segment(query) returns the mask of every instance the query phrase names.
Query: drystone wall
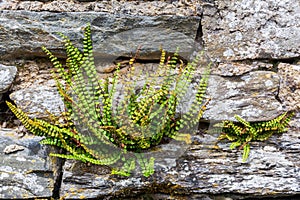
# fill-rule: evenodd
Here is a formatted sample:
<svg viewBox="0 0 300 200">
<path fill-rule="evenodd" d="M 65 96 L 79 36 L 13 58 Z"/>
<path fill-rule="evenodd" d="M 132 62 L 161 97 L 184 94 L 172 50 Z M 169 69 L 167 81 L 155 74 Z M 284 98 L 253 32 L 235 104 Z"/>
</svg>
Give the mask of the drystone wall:
<svg viewBox="0 0 300 200">
<path fill-rule="evenodd" d="M 218 135 L 212 134 L 196 135 L 192 136 L 192 144 L 178 157 L 178 144 L 164 144 L 161 148 L 169 154 L 156 161 L 154 174 L 148 178 L 135 174 L 127 178 L 110 175 L 110 169 L 104 166 L 96 166 L 70 160 L 64 161 L 47 156 L 55 150 L 39 144 L 40 138 L 29 134 L 19 135 L 21 125 L 14 129 L 5 127 L 10 117 L 4 109 L 5 103 L 1 103 L 1 118 L 3 122 L 0 134 L 0 199 L 14 198 L 23 199 L 33 198 L 92 199 L 235 199 L 252 198 L 267 198 L 298 199 L 300 194 L 300 115 L 299 111 L 300 101 L 300 2 L 290 0 L 246 0 L 224 1 L 205 0 L 193 1 L 184 0 L 150 1 L 77 1 L 54 0 L 26 1 L 5 1 L 0 1 L 0 97 L 4 102 L 8 97 L 29 114 L 36 117 L 46 117 L 48 111 L 58 115 L 64 109 L 50 74 L 51 67 L 40 47 L 45 46 L 56 53 L 59 57 L 64 58 L 63 45 L 55 32 L 62 32 L 79 44 L 82 37 L 82 29 L 87 23 L 91 23 L 97 67 L 100 76 L 108 74 L 112 71 L 109 64 L 121 56 L 127 58 L 141 45 L 140 59 L 148 61 L 139 65 L 146 66 L 158 60 L 160 46 L 173 53 L 180 46 L 180 53 L 187 60 L 191 58 L 194 52 L 204 49 L 207 59 L 214 63 L 207 93 L 211 99 L 203 118 L 208 122 L 219 120 L 234 120 L 234 115 L 238 114 L 250 121 L 260 121 L 272 119 L 284 111 L 293 110 L 297 113 L 291 122 L 289 131 L 280 135 L 274 135 L 267 141 L 253 143 L 248 161 L 242 164 L 240 150 L 229 150 L 230 143 L 224 141 L 216 144 Z"/>
</svg>

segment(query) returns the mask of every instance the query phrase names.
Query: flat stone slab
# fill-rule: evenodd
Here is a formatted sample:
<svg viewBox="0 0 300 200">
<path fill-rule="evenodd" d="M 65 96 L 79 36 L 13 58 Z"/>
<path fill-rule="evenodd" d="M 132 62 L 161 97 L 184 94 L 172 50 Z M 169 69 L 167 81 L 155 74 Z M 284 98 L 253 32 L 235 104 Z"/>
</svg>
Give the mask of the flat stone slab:
<svg viewBox="0 0 300 200">
<path fill-rule="evenodd" d="M 10 97 L 18 106 L 20 108 L 31 117 L 40 117 L 38 118 L 49 117 L 50 113 L 55 115 L 59 115 L 63 112 L 64 108 L 64 105 L 58 92 L 56 88 L 54 87 L 43 86 L 37 85 L 33 85 L 33 86 L 19 90 L 16 91 L 10 94 Z"/>
<path fill-rule="evenodd" d="M 140 46 L 140 56 L 149 59 L 159 59 L 160 55 L 160 47 L 168 51 L 175 52 L 178 46 L 181 55 L 188 57 L 193 53 L 195 46 L 195 40 L 200 20 L 200 16 L 176 16 L 172 15 L 150 16 L 129 15 L 119 14 L 118 15 L 102 12 L 38 12 L 26 11 L 2 10 L 0 20 L 1 24 L 0 29 L 0 58 L 16 58 L 21 54 L 22 58 L 38 56 L 47 57 L 40 47 L 44 46 L 51 50 L 59 56 L 64 57 L 64 45 L 56 32 L 60 32 L 68 36 L 77 45 L 82 48 L 81 43 L 83 36 L 83 29 L 89 22 L 91 25 L 94 51 L 96 59 L 100 57 L 109 59 L 110 62 L 120 56 L 133 56 Z"/>
<path fill-rule="evenodd" d="M 300 1 L 278 0 L 238 0 L 229 2 L 226 0 L 220 0 L 205 6 L 202 23 L 203 29 L 203 38 L 205 46 L 211 57 L 217 60 L 234 60 L 257 59 L 282 59 L 286 58 L 299 57 L 300 39 Z"/>
<path fill-rule="evenodd" d="M 162 145 L 164 149 L 169 148 L 170 155 L 166 155 L 155 160 L 155 173 L 151 176 L 147 178 L 143 177 L 139 174 L 132 175 L 131 177 L 121 177 L 114 175 L 110 175 L 110 168 L 93 165 L 89 165 L 79 162 L 68 160 L 65 165 L 62 183 L 60 193 L 63 198 L 68 199 L 91 198 L 109 199 L 110 198 L 122 199 L 137 198 L 144 195 L 152 196 L 156 194 L 167 194 L 165 198 L 175 198 L 198 199 L 204 198 L 210 200 L 214 199 L 219 196 L 226 197 L 226 193 L 232 199 L 267 197 L 291 196 L 300 194 L 300 162 L 298 158 L 300 151 L 299 128 L 294 127 L 289 131 L 280 135 L 274 134 L 269 140 L 262 142 L 255 142 L 251 143 L 250 155 L 246 163 L 242 163 L 242 151 L 236 150 L 229 150 L 230 142 L 221 142 L 216 144 L 218 134 L 214 135 L 205 134 L 204 137 L 196 134 L 192 138 L 192 143 L 184 154 L 177 156 L 172 153 L 175 149 L 181 147 L 174 144 L 169 147 Z M 293 120 L 292 124 L 297 122 L 297 120 Z"/>
<path fill-rule="evenodd" d="M 47 148 L 38 144 L 42 137 L 31 136 L 33 135 L 27 135 L 21 138 L 17 135 L 15 130 L 11 129 L 0 129 L 0 155 L 1 159 L 0 172 L 0 199 L 17 199 L 40 198 L 49 198 L 52 196 L 54 187 L 54 178 L 53 169 L 49 160 Z"/>
<path fill-rule="evenodd" d="M 0 4 L 0 9 L 7 10 L 26 10 L 35 11 L 42 12 L 40 11 L 63 12 L 79 12 L 88 11 L 105 12 L 118 15 L 119 14 L 145 15 L 149 16 L 158 15 L 169 15 L 186 16 L 190 16 L 201 15 L 201 6 L 202 1 L 181 2 L 163 1 L 158 0 L 150 1 L 131 0 L 129 1 L 125 0 L 117 1 L 109 1 L 87 0 L 79 0 L 75 1 L 63 0 L 39 0 L 35 1 L 29 0 L 22 0 L 18 1 L 7 1 Z"/>
<path fill-rule="evenodd" d="M 277 73 L 270 71 L 253 71 L 238 77 L 226 77 L 214 75 L 210 75 L 209 85 L 207 89 L 207 97 L 211 98 L 211 100 L 203 117 L 208 120 L 230 120 L 235 121 L 234 115 L 239 115 L 249 121 L 265 121 L 276 117 L 282 113 L 283 109 L 281 104 L 276 97 L 278 95 L 279 89 L 280 78 Z"/>
</svg>

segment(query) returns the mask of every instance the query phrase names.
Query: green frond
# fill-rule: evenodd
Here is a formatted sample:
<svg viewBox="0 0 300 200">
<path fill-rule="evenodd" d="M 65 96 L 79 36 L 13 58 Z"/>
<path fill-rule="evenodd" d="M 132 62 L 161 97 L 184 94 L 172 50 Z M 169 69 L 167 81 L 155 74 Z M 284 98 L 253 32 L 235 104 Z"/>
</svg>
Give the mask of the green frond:
<svg viewBox="0 0 300 200">
<path fill-rule="evenodd" d="M 217 128 L 223 128 L 222 133 L 218 139 L 220 140 L 227 139 L 232 141 L 230 148 L 232 149 L 238 147 L 243 148 L 243 155 L 242 159 L 245 163 L 249 155 L 250 149 L 250 142 L 255 141 L 265 141 L 275 133 L 282 133 L 287 131 L 287 127 L 291 119 L 294 114 L 293 112 L 286 112 L 271 120 L 260 122 L 249 122 L 237 115 L 234 115 L 238 122 L 227 121 L 223 121 L 223 124 L 220 123 L 214 126 Z"/>
<path fill-rule="evenodd" d="M 192 103 L 190 108 L 189 111 L 182 116 L 183 122 L 186 127 L 191 128 L 195 126 L 199 121 L 200 120 L 209 101 L 209 100 L 205 103 L 203 103 L 203 101 L 208 83 L 210 71 L 210 66 L 209 64 L 206 68 L 204 73 L 201 78 L 197 88 L 197 91 L 195 99 Z M 188 64 L 187 68 L 186 69 L 183 73 L 183 81 L 182 85 L 178 85 L 178 91 L 186 91 L 191 82 L 192 78 L 193 78 L 194 72 L 195 69 L 199 59 L 203 52 L 201 52 L 192 63 Z M 181 96 L 179 96 L 179 100 L 183 97 L 182 92 L 180 92 Z"/>
<path fill-rule="evenodd" d="M 125 160 L 123 165 L 121 169 L 113 168 L 111 173 L 117 175 L 126 176 L 130 176 L 132 171 L 136 168 L 135 162 L 137 162 L 132 158 L 128 158 L 130 159 Z"/>
<path fill-rule="evenodd" d="M 21 109 L 17 108 L 11 103 L 7 101 L 7 104 L 10 109 L 15 115 L 22 123 L 27 130 L 31 132 L 35 135 L 40 136 L 46 136 L 50 135 L 51 136 L 56 134 L 54 133 L 52 127 L 49 128 L 52 128 L 48 130 L 39 123 L 37 119 L 30 119 L 27 114 L 22 111 Z"/>
<path fill-rule="evenodd" d="M 43 46 L 42 49 L 48 56 L 50 60 L 55 68 L 57 73 L 58 73 L 61 78 L 69 84 L 71 84 L 70 76 L 69 75 L 65 70 L 63 66 L 58 60 L 58 58 L 53 55 L 47 48 Z"/>
<path fill-rule="evenodd" d="M 63 158 L 64 159 L 68 159 L 77 160 L 81 161 L 85 163 L 86 161 L 86 160 L 70 154 L 59 154 L 51 153 L 48 155 L 55 157 Z"/>
<path fill-rule="evenodd" d="M 246 162 L 249 156 L 250 150 L 250 145 L 248 142 L 245 146 L 244 144 L 243 151 L 242 161 L 245 162 Z"/>
<path fill-rule="evenodd" d="M 241 123 L 246 127 L 249 128 L 251 127 L 250 123 L 245 120 L 241 117 L 237 115 L 233 116 Z"/>
<path fill-rule="evenodd" d="M 241 141 L 235 141 L 237 142 L 232 142 L 230 146 L 230 149 L 235 149 L 237 147 L 241 146 Z"/>
<path fill-rule="evenodd" d="M 142 169 L 142 172 L 145 177 L 148 177 L 154 173 L 154 163 L 155 159 L 154 157 L 150 157 L 148 161 L 147 158 L 145 158 L 143 154 L 135 154 L 139 164 Z"/>
</svg>

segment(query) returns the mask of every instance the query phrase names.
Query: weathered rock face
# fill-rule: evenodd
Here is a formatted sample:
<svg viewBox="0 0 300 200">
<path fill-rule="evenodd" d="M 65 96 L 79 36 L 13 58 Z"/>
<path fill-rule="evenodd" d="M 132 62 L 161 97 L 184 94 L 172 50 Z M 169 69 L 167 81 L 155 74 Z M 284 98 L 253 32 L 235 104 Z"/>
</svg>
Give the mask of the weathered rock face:
<svg viewBox="0 0 300 200">
<path fill-rule="evenodd" d="M 63 0 L 44 0 L 34 1 L 23 0 L 19 1 L 13 1 L 2 3 L 2 5 L 0 1 L 0 10 L 27 10 L 34 11 L 69 12 L 82 12 L 87 11 L 104 12 L 117 15 L 121 14 L 138 15 L 150 16 L 165 15 L 192 16 L 201 15 L 201 2 L 207 2 L 207 0 L 201 0 L 196 2 L 182 1 L 177 2 L 172 0 L 159 1 L 145 0 L 144 1 L 134 0 L 106 1 L 84 0 L 73 1 Z"/>
<path fill-rule="evenodd" d="M 299 111 L 300 105 L 300 76 L 300 65 L 293 65 L 284 63 L 280 63 L 278 66 L 278 72 L 281 77 L 281 83 L 279 97 L 283 103 L 283 105 L 287 107 L 289 109 L 298 109 Z"/>
<path fill-rule="evenodd" d="M 0 62 L 14 62 L 15 58 L 46 57 L 39 47 L 44 45 L 61 57 L 65 57 L 62 44 L 55 32 L 61 32 L 69 36 L 76 44 L 81 44 L 82 29 L 89 21 L 92 27 L 96 62 L 106 59 L 104 67 L 99 65 L 98 72 L 105 76 L 114 70 L 107 64 L 120 56 L 132 56 L 141 44 L 140 57 L 149 61 L 159 58 L 159 45 L 172 52 L 179 46 L 183 55 L 188 59 L 190 53 L 203 47 L 214 64 L 208 86 L 207 95 L 211 100 L 204 115 L 206 122 L 225 119 L 234 120 L 234 114 L 238 114 L 250 121 L 270 120 L 285 110 L 295 110 L 296 114 L 290 124 L 290 130 L 280 135 L 274 134 L 268 141 L 251 143 L 250 157 L 246 163 L 241 162 L 241 151 L 229 149 L 230 143 L 225 141 L 216 144 L 218 134 L 192 135 L 192 144 L 187 146 L 187 150 L 179 154 L 174 150 L 181 149 L 180 143 L 164 144 L 160 145 L 157 152 L 165 156 L 156 157 L 155 172 L 149 179 L 137 173 L 129 177 L 110 176 L 110 168 L 103 166 L 97 166 L 69 160 L 62 166 L 62 183 L 52 174 L 58 167 L 51 168 L 47 152 L 38 143 L 39 137 L 17 139 L 9 133 L 0 131 L 0 152 L 3 162 L 0 166 L 0 198 L 42 198 L 51 197 L 59 188 L 61 197 L 68 199 L 93 198 L 98 199 L 150 199 L 233 199 L 288 196 L 289 199 L 299 199 L 300 191 L 299 133 L 300 129 L 299 56 L 300 2 L 290 0 L 280 0 L 194 1 L 90 1 L 42 0 L 40 1 L 0 1 Z M 59 113 L 62 108 L 60 98 L 53 86 L 53 81 L 49 80 L 49 70 L 44 63 L 38 63 L 33 70 L 26 65 L 21 70 L 14 87 L 16 91 L 10 97 L 27 112 L 40 113 L 46 110 Z"/>
<path fill-rule="evenodd" d="M 283 110 L 280 102 L 276 98 L 278 94 L 280 77 L 275 72 L 267 71 L 254 71 L 238 77 L 224 77 L 212 75 L 210 79 L 207 94 L 212 99 L 203 117 L 209 120 L 235 120 L 234 115 L 237 114 L 242 116 L 249 121 L 264 121 L 269 120 L 279 115 Z"/>
<path fill-rule="evenodd" d="M 203 28 L 203 39 L 207 50 L 215 60 L 226 60 L 263 59 L 268 59 L 275 58 L 279 59 L 299 57 L 300 31 L 300 26 L 298 22 L 300 18 L 300 3 L 288 0 L 270 0 L 266 1 L 260 0 L 250 0 L 227 1 L 221 0 L 206 6 L 204 10 L 204 17 L 202 22 Z"/>
<path fill-rule="evenodd" d="M 64 110 L 63 103 L 59 94 L 56 88 L 52 87 L 42 86 L 38 87 L 31 87 L 20 90 L 17 91 L 11 94 L 10 97 L 23 111 L 29 114 L 29 116 L 34 117 L 41 117 L 39 118 L 48 117 L 50 112 L 55 115 L 60 115 Z"/>
<path fill-rule="evenodd" d="M 154 59 L 159 59 L 160 51 L 160 47 L 174 53 L 178 46 L 181 54 L 187 56 L 191 54 L 195 47 L 195 40 L 200 20 L 200 17 L 194 16 L 184 17 L 186 16 L 145 16 L 115 15 L 98 12 L 64 12 L 60 13 L 44 12 L 14 11 L 10 11 L 2 10 L 0 19 L 1 25 L 0 34 L 0 57 L 2 59 L 39 56 L 46 57 L 42 51 L 40 46 L 44 46 L 58 54 L 62 54 L 63 45 L 58 39 L 57 31 L 63 33 L 69 37 L 76 44 L 80 43 L 82 36 L 82 32 L 81 28 L 85 27 L 88 23 L 92 24 L 94 44 L 94 50 L 96 59 L 100 57 L 103 59 L 108 57 L 110 61 L 120 56 L 130 56 L 137 51 L 139 46 L 141 58 Z"/>
<path fill-rule="evenodd" d="M 41 137 L 26 136 L 22 138 L 16 134 L 16 130 L 10 129 L 0 129 L 0 154 L 1 158 L 0 173 L 0 198 L 3 199 L 13 199 L 11 198 L 23 199 L 39 197 L 44 198 L 52 196 L 54 188 L 55 178 L 53 165 L 52 167 L 48 155 L 49 151 L 43 146 L 39 144 Z"/>
<path fill-rule="evenodd" d="M 10 88 L 17 73 L 17 68 L 14 66 L 7 66 L 0 64 L 0 103 L 2 99 L 2 94 L 6 92 Z"/>
<path fill-rule="evenodd" d="M 299 183 L 300 163 L 297 158 L 300 148 L 299 143 L 298 130 L 294 130 L 279 136 L 275 136 L 263 143 L 252 143 L 252 148 L 250 152 L 250 157 L 246 163 L 241 163 L 241 152 L 237 151 L 233 151 L 229 149 L 229 143 L 221 143 L 214 145 L 217 140 L 216 135 L 194 136 L 193 143 L 183 155 L 179 157 L 173 156 L 166 158 L 157 159 L 155 167 L 156 172 L 150 178 L 145 178 L 138 175 L 127 178 L 121 178 L 109 174 L 109 170 L 105 167 L 89 166 L 79 162 L 67 161 L 64 167 L 64 173 L 61 188 L 61 196 L 66 199 L 93 198 L 110 199 L 108 198 L 140 197 L 148 193 L 151 194 L 171 194 L 165 199 L 179 199 L 183 198 L 194 199 L 214 199 L 218 194 L 227 193 L 232 193 L 235 195 L 229 195 L 230 199 L 240 199 L 249 197 L 256 198 L 266 196 L 299 194 L 300 182 Z M 171 148 L 176 150 L 176 145 Z M 210 194 L 210 197 L 204 194 Z"/>
</svg>

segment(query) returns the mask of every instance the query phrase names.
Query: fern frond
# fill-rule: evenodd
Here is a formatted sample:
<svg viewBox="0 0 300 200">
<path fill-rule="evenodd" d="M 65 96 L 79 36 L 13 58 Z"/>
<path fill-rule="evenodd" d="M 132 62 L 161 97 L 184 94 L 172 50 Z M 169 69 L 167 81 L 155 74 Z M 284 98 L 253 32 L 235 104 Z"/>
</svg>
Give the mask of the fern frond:
<svg viewBox="0 0 300 200">
<path fill-rule="evenodd" d="M 245 145 L 244 144 L 243 150 L 243 154 L 242 161 L 245 162 L 246 162 L 247 158 L 248 159 L 250 151 L 250 144 L 249 143 Z"/>
<path fill-rule="evenodd" d="M 241 117 L 237 115 L 233 116 L 242 124 L 246 127 L 249 128 L 251 127 L 250 123 L 246 121 L 246 120 Z"/>
<path fill-rule="evenodd" d="M 142 169 L 142 172 L 145 177 L 148 177 L 154 173 L 154 163 L 155 159 L 154 157 L 150 157 L 148 161 L 146 158 L 142 155 L 144 154 L 135 154 L 135 156 L 136 156 L 139 163 Z"/>
<path fill-rule="evenodd" d="M 135 165 L 135 160 L 132 158 L 130 158 L 126 160 L 125 161 L 121 169 L 113 168 L 111 173 L 117 175 L 126 176 L 130 176 L 132 171 L 134 170 L 136 166 Z"/>
<path fill-rule="evenodd" d="M 223 133 L 219 136 L 218 140 L 227 139 L 234 142 L 230 146 L 231 150 L 232 149 L 240 145 L 240 149 L 243 148 L 243 155 L 242 159 L 244 163 L 249 156 L 250 148 L 250 142 L 255 141 L 262 141 L 266 140 L 270 137 L 275 133 L 282 133 L 287 131 L 287 127 L 289 122 L 294 114 L 293 112 L 286 112 L 271 120 L 260 122 L 249 122 L 237 115 L 234 115 L 238 122 L 224 121 L 222 125 L 218 124 L 218 128 L 223 126 Z"/>
<path fill-rule="evenodd" d="M 182 117 L 182 123 L 183 121 L 185 127 L 196 130 L 194 127 L 199 121 L 202 116 L 203 113 L 206 108 L 206 104 L 209 102 L 203 103 L 203 98 L 204 98 L 206 91 L 206 90 L 208 83 L 210 71 L 210 65 L 207 65 L 205 71 L 200 80 L 200 83 L 198 84 L 196 96 L 189 109 Z M 180 91 L 184 90 L 185 92 L 188 88 L 187 86 L 191 83 L 193 75 L 193 72 L 203 52 L 201 52 L 192 63 L 188 64 L 187 68 L 184 73 L 183 75 L 183 79 L 185 80 L 183 84 L 178 86 L 178 90 Z M 180 99 L 184 96 L 182 96 L 183 92 L 180 92 L 181 96 L 181 98 L 179 95 L 179 99 Z M 201 104 L 203 104 L 203 106 L 201 108 Z"/>
</svg>

